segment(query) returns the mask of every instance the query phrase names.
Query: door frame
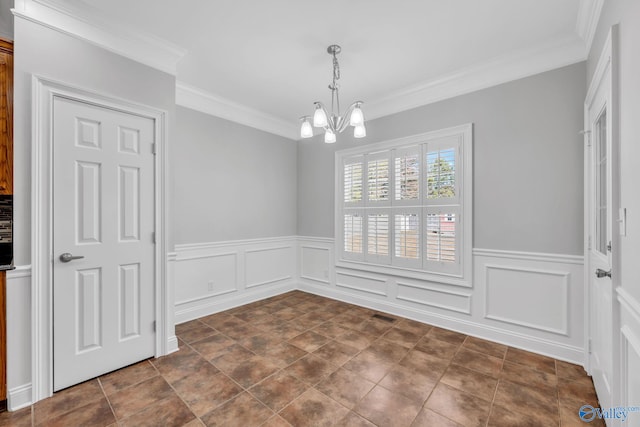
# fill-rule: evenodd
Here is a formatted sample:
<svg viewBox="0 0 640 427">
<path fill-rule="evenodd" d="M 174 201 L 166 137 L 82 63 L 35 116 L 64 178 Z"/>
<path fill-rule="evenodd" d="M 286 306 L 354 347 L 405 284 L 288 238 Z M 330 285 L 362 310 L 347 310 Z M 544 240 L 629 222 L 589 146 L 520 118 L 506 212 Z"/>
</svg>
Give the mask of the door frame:
<svg viewBox="0 0 640 427">
<path fill-rule="evenodd" d="M 621 249 L 619 228 L 617 227 L 620 204 L 620 186 L 619 107 L 619 64 L 618 25 L 614 25 L 610 29 L 588 88 L 584 106 L 584 121 L 585 125 L 584 138 L 584 265 L 585 288 L 584 353 L 584 366 L 587 373 L 592 374 L 591 357 L 591 318 L 592 314 L 591 283 L 593 274 L 589 251 L 592 244 L 591 228 L 592 214 L 591 210 L 594 182 L 591 173 L 591 167 L 593 144 L 592 131 L 589 116 L 590 107 L 595 100 L 596 95 L 607 76 L 610 84 L 605 88 L 607 92 L 607 110 L 609 135 L 611 146 L 611 158 L 610 158 L 612 197 L 611 212 L 612 230 L 611 234 L 612 304 L 612 349 L 611 396 L 612 402 L 618 402 L 619 381 L 620 369 L 618 361 L 620 360 L 620 304 L 615 296 L 620 285 Z"/>
<path fill-rule="evenodd" d="M 168 123 L 166 111 L 107 95 L 98 93 L 34 75 L 32 83 L 31 232 L 32 285 L 31 289 L 32 373 L 32 403 L 53 395 L 53 300 L 52 296 L 53 276 L 53 213 L 53 190 L 52 186 L 53 168 L 53 99 L 59 97 L 140 116 L 154 120 L 156 153 L 154 161 L 155 207 L 155 282 L 154 286 L 156 331 L 155 344 L 155 356 L 159 357 L 177 350 L 173 310 L 173 293 L 167 278 L 168 221 L 167 216 L 167 129 Z"/>
</svg>

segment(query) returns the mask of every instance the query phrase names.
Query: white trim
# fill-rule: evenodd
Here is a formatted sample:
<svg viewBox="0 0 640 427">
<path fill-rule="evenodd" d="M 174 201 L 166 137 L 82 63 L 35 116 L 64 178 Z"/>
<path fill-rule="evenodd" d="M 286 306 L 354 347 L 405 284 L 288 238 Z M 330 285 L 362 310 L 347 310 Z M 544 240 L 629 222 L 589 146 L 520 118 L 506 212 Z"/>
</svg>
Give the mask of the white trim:
<svg viewBox="0 0 640 427">
<path fill-rule="evenodd" d="M 297 266 L 295 262 L 297 258 L 298 245 L 296 236 L 277 237 L 176 245 L 175 253 L 170 254 L 173 271 L 172 281 L 182 284 L 177 293 L 174 309 L 177 324 L 261 299 L 277 295 L 296 288 Z M 219 264 L 213 260 L 233 257 L 233 263 Z M 209 286 L 213 283 L 217 284 L 213 290 Z M 276 258 L 272 258 L 271 254 L 279 254 Z"/>
<path fill-rule="evenodd" d="M 583 340 L 581 328 L 583 316 L 583 271 L 579 256 L 567 255 L 474 249 L 473 254 L 474 269 L 469 288 L 458 287 L 439 278 L 418 280 L 398 277 L 372 270 L 347 270 L 335 265 L 332 258 L 320 257 L 306 264 L 298 251 L 298 289 L 353 303 L 364 305 L 424 322 L 451 329 L 576 363 L 583 363 L 585 354 L 582 348 Z M 490 279 L 496 284 L 510 285 L 511 281 L 528 280 L 526 292 L 535 292 L 541 284 L 549 294 L 545 297 L 555 299 L 549 307 L 545 301 L 540 301 L 533 307 L 529 307 L 526 301 L 521 304 L 528 309 L 522 316 L 500 309 L 509 307 L 510 302 L 495 292 L 488 297 L 498 305 L 492 306 L 491 314 L 504 315 L 510 322 L 484 318 L 488 284 L 484 268 L 485 264 L 498 264 L 514 271 L 516 275 L 507 282 L 498 277 Z M 307 237 L 299 237 L 299 248 L 309 245 L 321 247 L 331 252 L 339 239 Z M 323 283 L 303 277 L 301 273 L 306 269 L 315 276 L 327 275 L 330 283 Z M 525 275 L 530 271 L 548 274 L 531 280 Z M 367 288 L 353 290 L 338 285 L 338 281 L 352 288 Z M 355 275 L 357 279 L 349 280 L 343 273 Z M 546 315 L 553 315 L 554 322 L 547 321 Z M 491 257 L 492 252 L 498 256 Z"/>
<path fill-rule="evenodd" d="M 16 0 L 12 11 L 14 15 L 81 40 L 87 41 L 102 48 L 162 71 L 173 75 L 177 75 L 177 63 L 186 55 L 187 50 L 164 40 L 121 25 L 117 25 L 102 18 L 98 12 L 89 8 L 85 3 L 82 8 L 73 6 L 71 2 L 64 2 L 49 0 Z"/>
<path fill-rule="evenodd" d="M 629 389 L 635 384 L 631 380 L 635 367 L 629 367 L 629 356 L 632 350 L 640 358 L 640 319 L 640 302 L 624 289 L 620 287 L 616 289 L 618 302 L 620 302 L 621 308 L 620 351 L 620 373 L 619 377 L 620 403 L 626 406 L 632 405 L 637 403 L 629 400 L 632 393 L 634 392 Z"/>
<path fill-rule="evenodd" d="M 581 39 L 575 36 L 571 36 L 564 39 L 541 45 L 528 49 L 524 49 L 481 63 L 440 76 L 412 87 L 405 88 L 378 99 L 367 101 L 365 105 L 367 117 L 369 120 L 393 114 L 498 85 L 562 67 L 586 60 L 588 53 Z"/>
<path fill-rule="evenodd" d="M 326 275 L 324 278 L 316 277 L 311 276 L 303 272 L 303 267 L 305 264 L 305 249 L 309 249 L 319 251 L 323 251 L 327 252 L 328 259 L 333 259 L 332 253 L 330 248 L 325 247 L 313 244 L 313 240 L 308 240 L 300 238 L 298 242 L 299 247 L 297 267 L 299 268 L 298 276 L 300 279 L 304 279 L 314 281 L 328 285 L 331 283 L 329 277 L 328 270 L 326 270 Z M 312 244 L 304 243 L 308 241 L 312 242 Z M 331 240 L 331 244 L 333 241 L 333 239 L 323 239 L 326 240 Z"/>
<path fill-rule="evenodd" d="M 349 303 L 399 316 L 485 339 L 544 355 L 574 363 L 582 363 L 583 351 L 581 347 L 573 346 L 552 341 L 537 337 L 478 323 L 474 321 L 441 314 L 433 312 L 427 312 L 404 305 L 399 305 L 383 299 L 375 299 L 342 291 L 338 289 L 306 283 L 301 283 L 297 288 L 303 291 Z"/>
<path fill-rule="evenodd" d="M 575 264 L 582 265 L 584 262 L 584 256 L 576 255 L 558 254 L 550 253 L 527 252 L 489 249 L 473 248 L 473 256 L 483 256 L 495 258 L 504 258 L 508 259 L 532 261 L 551 262 L 567 264 Z"/>
<path fill-rule="evenodd" d="M 376 295 L 387 297 L 388 296 L 387 285 L 387 280 L 384 278 L 376 277 L 365 275 L 358 274 L 342 271 L 336 271 L 336 286 Z M 344 283 L 340 283 L 337 276 L 343 276 L 356 278 L 360 279 L 364 279 L 373 282 L 378 282 L 384 284 L 384 291 L 373 289 L 365 288 L 358 286 Z"/>
<path fill-rule="evenodd" d="M 590 51 L 604 3 L 604 0 L 580 0 L 575 32 L 584 40 L 587 54 Z"/>
<path fill-rule="evenodd" d="M 397 291 L 396 299 L 422 305 L 433 307 L 465 314 L 471 314 L 471 302 L 472 294 L 470 293 L 457 292 L 424 285 L 418 285 L 398 280 L 396 281 Z M 458 307 L 431 302 L 414 298 L 407 297 L 400 295 L 401 287 L 406 287 L 438 293 L 466 298 L 467 302 L 466 308 L 463 309 Z"/>
<path fill-rule="evenodd" d="M 16 411 L 23 408 L 30 406 L 32 403 L 32 387 L 31 382 L 8 390 L 7 397 L 7 409 L 10 411 Z"/>
<path fill-rule="evenodd" d="M 634 317 L 638 324 L 640 324 L 640 302 L 636 299 L 625 289 L 619 286 L 616 290 L 618 300 L 622 306 L 628 313 Z M 640 345 L 638 348 L 640 353 Z"/>
<path fill-rule="evenodd" d="M 208 242 L 185 244 L 175 244 L 175 251 L 171 253 L 179 260 L 188 259 L 183 255 L 181 255 L 182 252 L 193 251 L 205 251 L 224 247 L 252 245 L 284 242 L 288 243 L 298 238 L 295 236 L 284 236 L 280 237 L 248 239 L 228 241 Z M 309 238 L 313 241 L 315 241 L 315 238 Z"/>
<path fill-rule="evenodd" d="M 201 253 L 203 254 L 181 256 L 177 254 L 174 254 L 175 258 L 174 257 L 173 261 L 184 261 L 201 259 L 210 258 L 212 257 L 212 255 L 208 253 Z M 238 252 L 228 252 L 226 253 L 218 253 L 213 256 L 217 257 L 228 256 L 233 256 L 237 257 L 238 256 Z"/>
<path fill-rule="evenodd" d="M 230 100 L 180 81 L 176 81 L 176 104 L 188 108 L 247 126 L 281 136 L 295 141 L 299 139 L 299 127 L 297 121 L 288 121 L 264 112 Z"/>
<path fill-rule="evenodd" d="M 570 273 L 536 268 L 527 268 L 519 266 L 518 267 L 489 264 L 484 264 L 485 295 L 484 298 L 484 318 L 533 329 L 565 336 L 569 336 L 568 330 L 569 320 L 568 298 Z M 543 275 L 563 277 L 561 294 L 562 299 L 561 304 L 563 308 L 562 317 L 562 325 L 559 329 L 547 327 L 529 322 L 525 322 L 520 320 L 489 314 L 489 303 L 490 287 L 489 274 L 490 270 L 500 270 L 539 274 Z"/>
<path fill-rule="evenodd" d="M 34 75 L 32 79 L 32 178 L 31 199 L 32 319 L 32 382 L 34 402 L 53 395 L 52 327 L 52 234 L 52 204 L 53 190 L 51 185 L 52 165 L 52 104 L 55 97 L 62 97 L 109 108 L 154 119 L 157 151 L 155 158 L 155 231 L 156 235 L 155 256 L 155 307 L 156 333 L 155 356 L 161 356 L 172 350 L 173 324 L 173 290 L 167 280 L 166 252 L 168 245 L 166 194 L 168 190 L 166 181 L 167 161 L 167 112 L 139 104 L 53 81 Z"/>
<path fill-rule="evenodd" d="M 334 238 L 328 237 L 324 237 L 304 236 L 297 236 L 298 241 L 303 242 L 312 242 L 323 243 L 334 244 L 335 240 Z"/>
<path fill-rule="evenodd" d="M 32 274 L 31 269 L 31 265 L 18 265 L 17 267 L 16 265 L 14 270 L 8 270 L 6 274 L 6 279 L 9 280 L 19 278 L 31 277 Z"/>
<path fill-rule="evenodd" d="M 293 282 L 290 282 L 266 288 L 251 289 L 241 294 L 237 294 L 232 297 L 224 298 L 219 297 L 215 298 L 203 298 L 197 301 L 199 304 L 193 305 L 187 303 L 177 303 L 175 307 L 175 314 L 176 324 L 180 324 L 192 320 L 247 304 L 267 298 L 279 295 L 299 288 Z"/>
</svg>

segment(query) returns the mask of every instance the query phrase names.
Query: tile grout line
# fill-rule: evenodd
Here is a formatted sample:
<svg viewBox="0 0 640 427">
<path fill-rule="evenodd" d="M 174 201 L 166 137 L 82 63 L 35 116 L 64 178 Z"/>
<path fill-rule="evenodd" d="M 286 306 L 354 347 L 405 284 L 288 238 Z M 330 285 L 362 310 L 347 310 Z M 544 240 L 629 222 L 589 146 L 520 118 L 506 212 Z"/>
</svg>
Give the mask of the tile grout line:
<svg viewBox="0 0 640 427">
<path fill-rule="evenodd" d="M 115 411 L 111 403 L 109 398 L 106 393 L 102 384 L 100 377 L 98 377 L 97 380 L 101 390 L 105 398 L 106 399 L 115 421 L 118 423 L 118 419 L 116 415 Z"/>
<path fill-rule="evenodd" d="M 502 379 L 502 374 L 504 367 L 504 365 L 508 351 L 509 347 L 507 346 L 505 350 L 503 355 L 501 367 L 499 377 L 496 384 L 492 399 L 491 400 L 489 407 L 489 411 L 487 416 L 487 420 L 484 426 L 488 426 L 491 419 L 492 414 L 496 396 L 497 396 L 497 392 L 500 385 L 500 383 Z"/>
</svg>

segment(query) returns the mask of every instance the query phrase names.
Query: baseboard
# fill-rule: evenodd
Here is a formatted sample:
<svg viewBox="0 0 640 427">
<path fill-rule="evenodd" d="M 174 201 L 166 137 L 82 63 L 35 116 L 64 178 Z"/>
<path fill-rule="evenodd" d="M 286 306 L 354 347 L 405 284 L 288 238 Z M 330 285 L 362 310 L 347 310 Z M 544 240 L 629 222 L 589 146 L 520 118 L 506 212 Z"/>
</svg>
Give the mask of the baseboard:
<svg viewBox="0 0 640 427">
<path fill-rule="evenodd" d="M 296 283 L 290 281 L 283 284 L 271 286 L 265 289 L 258 289 L 254 291 L 248 291 L 235 295 L 227 297 L 215 296 L 190 303 L 180 304 L 176 304 L 175 319 L 175 323 L 178 324 L 213 314 L 257 301 L 275 296 L 297 289 Z"/>
<path fill-rule="evenodd" d="M 417 310 L 410 307 L 398 305 L 388 301 L 347 293 L 331 287 L 302 282 L 298 287 L 299 290 L 376 310 L 403 317 L 488 340 L 566 361 L 583 365 L 583 348 L 558 343 L 531 336 L 492 327 L 475 322 L 436 313 Z"/>
<path fill-rule="evenodd" d="M 167 355 L 177 351 L 179 350 L 178 342 L 177 337 L 174 335 L 168 338 L 167 343 Z"/>
<path fill-rule="evenodd" d="M 32 403 L 32 385 L 33 384 L 29 383 L 24 385 L 12 388 L 13 389 L 8 390 L 8 411 L 16 411 L 23 408 L 30 406 Z"/>
</svg>

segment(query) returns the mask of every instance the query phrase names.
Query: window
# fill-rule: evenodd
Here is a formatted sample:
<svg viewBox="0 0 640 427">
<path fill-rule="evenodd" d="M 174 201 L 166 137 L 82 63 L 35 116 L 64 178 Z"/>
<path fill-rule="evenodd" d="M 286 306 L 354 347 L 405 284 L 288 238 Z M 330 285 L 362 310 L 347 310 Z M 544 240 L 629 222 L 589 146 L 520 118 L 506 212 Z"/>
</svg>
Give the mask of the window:
<svg viewBox="0 0 640 427">
<path fill-rule="evenodd" d="M 342 243 L 337 249 L 338 263 L 351 268 L 370 269 L 392 269 L 391 273 L 411 277 L 437 274 L 465 280 L 470 274 L 471 248 L 471 168 L 472 128 L 471 124 L 401 139 L 340 151 L 336 155 L 337 184 L 336 207 L 336 236 L 340 236 Z"/>
</svg>

